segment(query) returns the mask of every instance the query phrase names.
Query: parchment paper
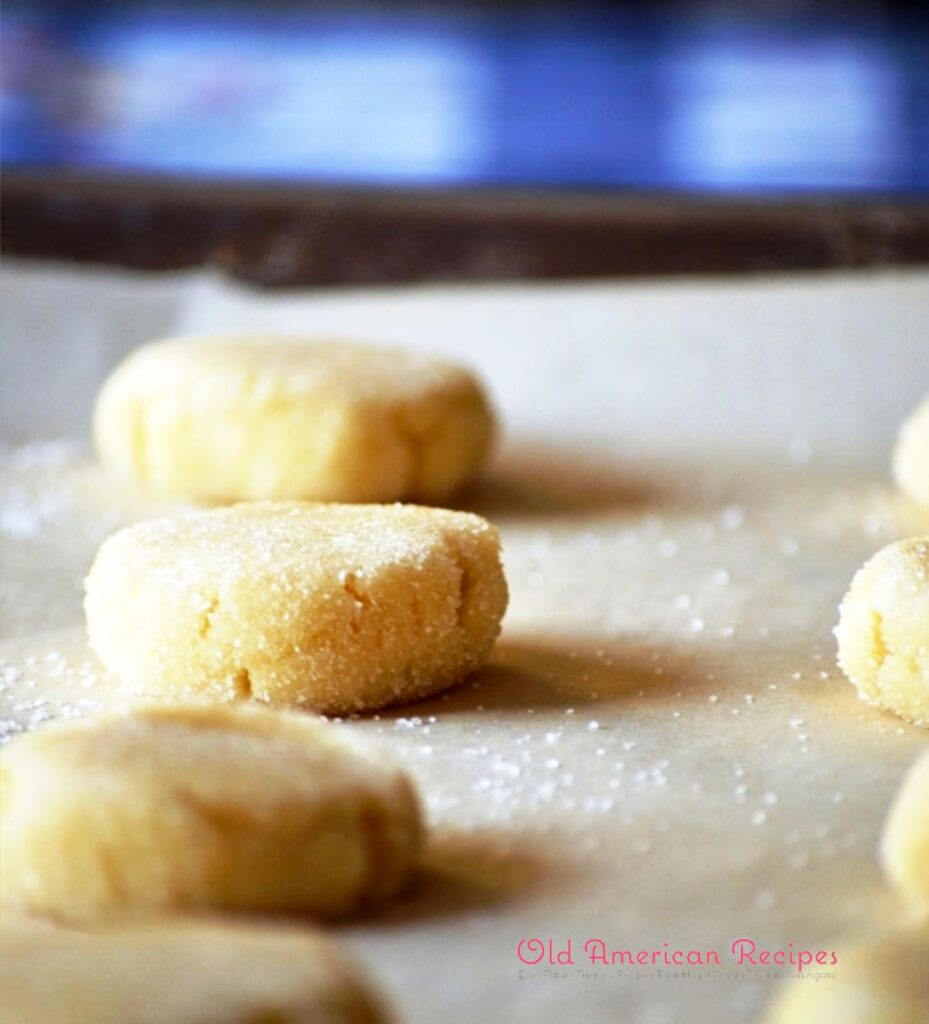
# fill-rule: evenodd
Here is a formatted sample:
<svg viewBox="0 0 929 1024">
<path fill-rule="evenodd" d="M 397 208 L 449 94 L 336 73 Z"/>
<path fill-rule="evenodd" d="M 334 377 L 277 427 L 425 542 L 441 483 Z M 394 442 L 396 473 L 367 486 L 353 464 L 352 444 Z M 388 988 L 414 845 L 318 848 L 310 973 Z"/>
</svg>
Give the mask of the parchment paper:
<svg viewBox="0 0 929 1024">
<path fill-rule="evenodd" d="M 904 769 L 928 743 L 924 732 L 860 703 L 833 663 L 836 607 L 859 563 L 895 537 L 929 530 L 929 521 L 894 493 L 887 466 L 899 421 L 929 389 L 929 274 L 922 272 L 695 281 L 457 287 L 261 294 L 200 274 L 145 276 L 7 263 L 3 279 L 3 493 L 0 508 L 3 619 L 0 728 L 5 735 L 126 699 L 84 647 L 80 584 L 97 544 L 116 527 L 171 507 L 127 490 L 93 466 L 86 437 L 94 393 L 107 370 L 134 344 L 175 331 L 253 328 L 400 343 L 462 358 L 486 377 L 501 413 L 505 436 L 490 473 L 463 503 L 500 524 L 512 597 L 502 637 L 486 671 L 445 696 L 350 723 L 381 740 L 420 783 L 431 827 L 428 862 L 413 890 L 376 919 L 336 928 L 389 995 L 401 1020 L 417 1024 L 473 1022 L 712 1024 L 752 1021 L 780 982 L 777 969 L 735 965 L 729 946 L 743 936 L 766 948 L 826 949 L 905 919 L 907 911 L 882 882 L 875 849 L 885 811 Z M 593 937 L 612 950 L 718 950 L 722 967 L 594 967 L 582 948 Z M 532 937 L 572 951 L 574 965 L 523 964 L 516 949 Z"/>
</svg>

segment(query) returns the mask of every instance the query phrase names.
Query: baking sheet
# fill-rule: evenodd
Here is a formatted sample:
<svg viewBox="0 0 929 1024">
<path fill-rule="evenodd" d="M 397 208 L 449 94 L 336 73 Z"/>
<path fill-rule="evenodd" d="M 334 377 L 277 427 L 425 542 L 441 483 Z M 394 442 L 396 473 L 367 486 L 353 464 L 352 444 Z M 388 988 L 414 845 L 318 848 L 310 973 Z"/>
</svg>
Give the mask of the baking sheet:
<svg viewBox="0 0 929 1024">
<path fill-rule="evenodd" d="M 929 530 L 929 522 L 893 492 L 888 455 L 900 420 L 929 388 L 929 273 L 919 272 L 692 281 L 422 288 L 289 294 L 252 292 L 205 273 L 147 276 L 7 263 L 3 277 L 3 485 L 0 512 L 3 636 L 0 646 L 0 730 L 5 738 L 54 718 L 80 715 L 127 699 L 85 648 L 80 585 L 96 546 L 113 528 L 171 508 L 110 481 L 92 462 L 86 437 L 92 397 L 105 372 L 134 344 L 174 331 L 254 328 L 400 343 L 462 358 L 487 378 L 506 430 L 492 470 L 464 503 L 501 526 L 512 599 L 499 645 L 485 671 L 442 697 L 351 722 L 352 729 L 379 737 L 420 782 L 431 828 L 427 864 L 414 890 L 375 919 L 338 927 L 408 1022 L 725 1022 L 750 1022 L 782 979 L 774 969 L 735 965 L 727 951 L 742 936 L 768 948 L 825 948 L 904 919 L 907 910 L 882 882 L 874 853 L 881 822 L 902 772 L 927 744 L 927 733 L 861 704 L 834 665 L 835 608 L 859 562 L 894 537 Z M 722 967 L 605 967 L 587 962 L 582 946 L 592 937 L 626 950 L 717 950 Z M 574 964 L 531 965 L 531 938 L 572 950 Z"/>
</svg>

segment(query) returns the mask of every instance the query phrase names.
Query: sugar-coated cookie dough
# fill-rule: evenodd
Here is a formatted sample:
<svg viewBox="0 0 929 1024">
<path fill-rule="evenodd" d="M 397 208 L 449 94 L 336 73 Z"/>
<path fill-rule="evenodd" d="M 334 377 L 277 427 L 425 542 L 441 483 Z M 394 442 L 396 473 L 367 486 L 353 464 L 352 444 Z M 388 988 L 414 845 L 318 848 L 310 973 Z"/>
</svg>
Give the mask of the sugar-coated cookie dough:
<svg viewBox="0 0 929 1024">
<path fill-rule="evenodd" d="M 840 608 L 840 618 L 836 631 L 839 665 L 867 702 L 889 709 L 919 725 L 929 725 L 929 538 L 913 538 L 891 544 L 877 552 L 856 574 Z"/>
<path fill-rule="evenodd" d="M 370 709 L 431 694 L 456 682 L 483 663 L 497 636 L 508 598 L 496 530 L 477 515 L 413 506 L 316 505 L 307 503 L 252 503 L 137 524 L 118 533 L 103 543 L 87 579 L 85 606 L 90 642 L 106 666 L 127 684 L 150 694 L 176 696 L 196 692 L 221 701 L 244 697 L 338 713 Z"/>
<path fill-rule="evenodd" d="M 339 727 L 315 718 L 245 706 L 165 705 L 95 718 L 22 735 L 0 753 L 0 900 L 11 907 L 72 921 L 198 908 L 302 912 L 324 917 L 341 916 L 382 901 L 402 886 L 417 858 L 421 842 L 421 819 L 415 794 L 405 774 Z"/>
<path fill-rule="evenodd" d="M 900 431 L 893 456 L 893 471 L 896 482 L 903 492 L 921 506 L 929 506 L 929 400 L 925 400 L 904 423 Z"/>
<path fill-rule="evenodd" d="M 494 422 L 485 394 L 473 375 L 463 367 L 409 352 L 347 343 L 290 340 L 266 336 L 233 335 L 160 341 L 135 350 L 107 379 L 98 398 L 94 420 L 95 444 L 101 460 L 126 477 L 138 479 L 157 493 L 223 501 L 290 498 L 355 502 L 406 500 L 442 504 L 475 475 L 489 451 Z"/>
<path fill-rule="evenodd" d="M 882 840 L 882 858 L 887 875 L 900 891 L 921 903 L 929 905 L 929 753 L 926 753 L 910 770 L 893 804 L 886 823 Z"/>
<path fill-rule="evenodd" d="M 37 935 L 0 935 L 0 1024 L 273 1024 L 382 1024 L 387 1018 L 358 968 L 329 941 L 310 932 L 250 926 L 171 925 L 142 930 L 120 929 L 83 936 L 61 930 Z"/>
<path fill-rule="evenodd" d="M 929 1018 L 929 930 L 896 933 L 837 953 L 838 965 L 822 970 L 835 973 L 835 977 L 812 978 L 804 977 L 791 981 L 774 1001 L 765 1019 L 765 1024 L 925 1024 Z"/>
</svg>

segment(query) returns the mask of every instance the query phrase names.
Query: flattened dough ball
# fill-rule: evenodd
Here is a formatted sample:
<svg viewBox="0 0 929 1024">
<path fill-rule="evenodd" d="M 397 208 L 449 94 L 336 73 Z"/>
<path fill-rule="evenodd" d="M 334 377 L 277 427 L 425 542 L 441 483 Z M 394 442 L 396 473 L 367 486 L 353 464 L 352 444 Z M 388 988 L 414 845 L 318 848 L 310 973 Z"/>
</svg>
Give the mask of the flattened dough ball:
<svg viewBox="0 0 929 1024">
<path fill-rule="evenodd" d="M 926 399 L 904 423 L 899 434 L 893 456 L 893 474 L 900 489 L 920 506 L 929 507 L 929 399 Z"/>
<path fill-rule="evenodd" d="M 765 1018 L 765 1024 L 926 1024 L 929 1004 L 929 930 L 896 933 L 839 951 L 836 968 L 826 968 L 836 976 L 817 980 L 804 977 L 790 982 L 775 1000 Z"/>
<path fill-rule="evenodd" d="M 356 502 L 407 500 L 442 504 L 472 478 L 484 462 L 492 440 L 493 418 L 486 396 L 473 374 L 460 366 L 408 352 L 355 344 L 290 340 L 266 336 L 234 335 L 161 341 L 138 348 L 107 378 L 98 398 L 94 421 L 95 444 L 101 460 L 125 477 L 137 479 L 158 493 L 212 500 L 303 499 Z"/>
<path fill-rule="evenodd" d="M 136 524 L 104 542 L 87 578 L 85 605 L 90 642 L 106 666 L 125 682 L 147 693 L 175 697 L 196 692 L 217 700 L 251 697 L 273 704 L 301 706 L 332 713 L 359 711 L 426 696 L 457 682 L 483 662 L 495 641 L 508 598 L 496 530 L 476 515 L 412 506 L 317 505 L 302 503 L 253 503 Z"/>
<path fill-rule="evenodd" d="M 891 544 L 877 552 L 856 574 L 840 608 L 840 617 L 836 632 L 839 664 L 865 701 L 893 711 L 916 724 L 929 725 L 929 538 L 913 538 Z"/>
<path fill-rule="evenodd" d="M 417 798 L 406 776 L 340 727 L 313 718 L 250 707 L 167 705 L 100 717 L 20 736 L 0 754 L 0 900 L 14 908 L 74 921 L 200 908 L 302 912 L 324 917 L 339 917 L 385 900 L 404 883 L 417 857 L 422 836 Z"/>
<path fill-rule="evenodd" d="M 901 892 L 919 902 L 929 906 L 929 753 L 926 753 L 912 768 L 906 777 L 889 813 L 883 834 L 881 851 L 885 871 L 892 882 Z M 925 968 L 929 975 L 929 959 Z"/>
<path fill-rule="evenodd" d="M 310 933 L 266 928 L 177 925 L 142 930 L 120 929 L 87 936 L 59 931 L 37 935 L 0 937 L 0 1024 L 283 1024 L 384 1024 L 385 1016 L 363 975 L 331 942 Z"/>
</svg>

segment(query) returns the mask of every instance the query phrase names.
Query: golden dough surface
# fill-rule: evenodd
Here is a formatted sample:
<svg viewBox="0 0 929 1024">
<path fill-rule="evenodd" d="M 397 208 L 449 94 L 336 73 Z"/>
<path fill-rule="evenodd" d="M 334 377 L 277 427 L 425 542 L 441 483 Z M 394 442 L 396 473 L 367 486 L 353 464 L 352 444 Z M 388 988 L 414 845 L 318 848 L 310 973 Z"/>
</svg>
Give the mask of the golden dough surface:
<svg viewBox="0 0 929 1024">
<path fill-rule="evenodd" d="M 202 924 L 160 926 L 147 929 L 122 929 L 86 935 L 55 931 L 32 935 L 0 934 L 0 1024 L 258 1024 L 381 1024 L 387 1019 L 357 967 L 326 939 L 314 933 L 241 926 L 222 927 Z"/>
<path fill-rule="evenodd" d="M 886 708 L 917 724 L 929 726 L 929 538 L 911 538 L 885 546 L 865 563 L 855 576 L 840 608 L 840 618 L 836 631 L 839 665 L 867 702 Z"/>
<path fill-rule="evenodd" d="M 929 400 L 922 403 L 903 424 L 899 433 L 893 456 L 893 474 L 898 485 L 905 494 L 921 506 L 925 507 L 929 506 Z"/>
<path fill-rule="evenodd" d="M 203 908 L 305 912 L 323 917 L 341 916 L 385 900 L 403 884 L 416 861 L 421 843 L 421 818 L 415 793 L 405 774 L 341 728 L 310 717 L 249 707 L 165 704 L 58 726 L 19 737 L 0 754 L 0 900 L 10 907 L 78 922 L 114 916 Z"/>
<path fill-rule="evenodd" d="M 266 702 L 338 713 L 371 709 L 432 694 L 457 682 L 482 664 L 496 639 L 508 598 L 496 529 L 476 515 L 412 506 L 317 505 L 306 503 L 249 503 L 177 517 L 144 522 L 120 531 L 103 544 L 87 577 L 85 607 L 90 643 L 106 666 L 128 685 L 148 693 L 175 697 L 196 692 L 220 700 L 250 697 Z"/>
<path fill-rule="evenodd" d="M 123 476 L 139 480 L 154 492 L 223 501 L 291 498 L 359 502 L 406 500 L 442 504 L 474 476 L 488 454 L 494 428 L 490 405 L 474 375 L 458 365 L 399 350 L 336 342 L 288 340 L 271 336 L 235 335 L 167 340 L 139 347 L 105 380 L 94 413 L 94 441 L 101 460 Z"/>
<path fill-rule="evenodd" d="M 929 931 L 925 930 L 895 933 L 851 948 L 838 950 L 835 977 L 816 980 L 805 977 L 792 981 L 774 1002 L 765 1020 L 765 1024 L 926 1024 L 929 1005 Z"/>
<path fill-rule="evenodd" d="M 881 850 L 885 871 L 892 882 L 901 892 L 919 902 L 929 906 L 929 753 L 926 753 L 909 771 L 893 804 L 885 825 Z"/>
</svg>

